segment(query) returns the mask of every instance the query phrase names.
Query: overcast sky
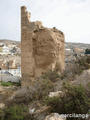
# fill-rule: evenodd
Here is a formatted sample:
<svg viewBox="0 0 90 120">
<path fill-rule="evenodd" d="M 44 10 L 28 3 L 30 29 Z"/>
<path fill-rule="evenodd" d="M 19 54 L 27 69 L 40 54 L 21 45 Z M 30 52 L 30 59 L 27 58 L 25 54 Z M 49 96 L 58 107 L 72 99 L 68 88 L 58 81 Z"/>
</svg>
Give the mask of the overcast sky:
<svg viewBox="0 0 90 120">
<path fill-rule="evenodd" d="M 77 42 L 86 43 L 90 43 L 90 0 L 0 0 L 0 39 L 7 39 L 20 41 L 21 40 L 20 35 L 20 7 L 23 5 L 27 6 L 28 9 L 31 13 L 31 20 L 33 21 L 37 20 L 42 21 L 43 25 L 47 27 L 55 27 L 64 32 L 65 36 L 65 40 L 68 42 Z"/>
</svg>

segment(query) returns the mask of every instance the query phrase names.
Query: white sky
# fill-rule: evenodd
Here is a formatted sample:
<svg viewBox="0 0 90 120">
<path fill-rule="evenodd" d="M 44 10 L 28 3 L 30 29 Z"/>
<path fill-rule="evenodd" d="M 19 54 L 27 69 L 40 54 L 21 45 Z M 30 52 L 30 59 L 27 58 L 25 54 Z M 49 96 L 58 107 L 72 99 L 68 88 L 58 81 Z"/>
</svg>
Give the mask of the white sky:
<svg viewBox="0 0 90 120">
<path fill-rule="evenodd" d="M 23 5 L 25 5 L 31 13 L 31 20 L 33 21 L 38 20 L 42 21 L 43 25 L 47 27 L 55 27 L 64 32 L 65 36 L 65 40 L 68 42 L 77 42 L 86 43 L 90 43 L 90 0 L 0 0 L 0 39 L 6 39 L 15 40 L 19 40 L 20 42 L 20 7 Z"/>
</svg>

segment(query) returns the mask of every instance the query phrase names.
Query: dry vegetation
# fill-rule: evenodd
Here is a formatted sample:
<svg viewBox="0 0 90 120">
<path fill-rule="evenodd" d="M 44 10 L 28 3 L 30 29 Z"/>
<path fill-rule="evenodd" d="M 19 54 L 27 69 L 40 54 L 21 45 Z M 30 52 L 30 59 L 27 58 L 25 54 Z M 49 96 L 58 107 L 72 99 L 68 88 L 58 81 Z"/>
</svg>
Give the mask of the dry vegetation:
<svg viewBox="0 0 90 120">
<path fill-rule="evenodd" d="M 80 75 L 83 71 L 89 69 L 90 67 L 90 57 L 86 56 L 79 59 L 71 66 L 67 69 L 65 71 L 62 75 L 60 75 L 55 71 L 53 72 L 49 71 L 36 80 L 36 82 L 32 83 L 30 87 L 27 87 L 21 88 L 15 92 L 15 94 L 6 101 L 6 106 L 7 106 L 4 110 L 0 110 L 0 120 L 43 120 L 41 119 L 35 118 L 35 117 L 28 113 L 28 105 L 33 105 L 34 102 L 37 101 L 43 106 L 50 106 L 51 109 L 50 109 L 49 113 L 54 112 L 61 113 L 59 114 L 66 113 L 64 114 L 75 113 L 79 113 L 84 114 L 89 113 L 90 107 L 90 86 L 88 82 L 88 89 L 85 88 L 81 85 L 77 85 L 67 84 L 69 83 L 64 81 L 73 81 L 76 75 Z M 64 96 L 57 97 L 51 98 L 48 97 L 48 94 L 55 91 L 56 83 L 60 82 L 58 81 L 62 82 L 63 85 L 61 90 L 64 92 Z M 71 118 L 73 119 L 67 118 L 67 120 L 82 120 L 81 118 L 79 119 Z M 85 120 L 87 119 L 82 119 Z"/>
</svg>

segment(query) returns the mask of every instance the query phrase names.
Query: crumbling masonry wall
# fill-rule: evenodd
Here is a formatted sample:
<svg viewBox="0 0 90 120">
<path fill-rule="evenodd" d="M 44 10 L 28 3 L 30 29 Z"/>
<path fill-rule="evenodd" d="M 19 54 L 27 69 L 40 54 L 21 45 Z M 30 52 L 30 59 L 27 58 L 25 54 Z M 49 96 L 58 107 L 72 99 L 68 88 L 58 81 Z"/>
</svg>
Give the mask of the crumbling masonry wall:
<svg viewBox="0 0 90 120">
<path fill-rule="evenodd" d="M 60 31 L 55 28 L 50 29 L 48 28 L 43 27 L 41 22 L 37 21 L 35 22 L 31 22 L 30 19 L 31 14 L 28 12 L 27 11 L 25 6 L 21 7 L 21 64 L 22 80 L 22 84 L 25 85 L 30 85 L 30 80 L 33 80 L 49 70 L 53 70 L 52 71 L 56 70 L 60 73 L 64 71 L 65 66 L 64 57 L 65 59 L 64 50 L 64 34 Z"/>
</svg>

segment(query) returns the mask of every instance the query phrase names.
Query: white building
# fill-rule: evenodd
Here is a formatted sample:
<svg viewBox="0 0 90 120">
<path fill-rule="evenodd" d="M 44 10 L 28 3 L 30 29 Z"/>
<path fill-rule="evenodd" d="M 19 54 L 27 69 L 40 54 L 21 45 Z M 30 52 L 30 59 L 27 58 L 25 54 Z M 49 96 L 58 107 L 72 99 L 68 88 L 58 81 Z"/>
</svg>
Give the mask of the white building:
<svg viewBox="0 0 90 120">
<path fill-rule="evenodd" d="M 3 47 L 4 45 L 4 43 L 0 43 L 0 47 Z"/>
<path fill-rule="evenodd" d="M 0 71 L 0 74 L 6 74 L 6 72 L 12 74 L 14 76 L 21 77 L 21 68 L 17 68 L 19 69 L 14 69 L 4 70 Z"/>
<path fill-rule="evenodd" d="M 2 48 L 2 52 L 0 52 L 1 55 L 6 55 L 10 54 L 10 50 L 7 46 L 3 46 Z"/>
</svg>

